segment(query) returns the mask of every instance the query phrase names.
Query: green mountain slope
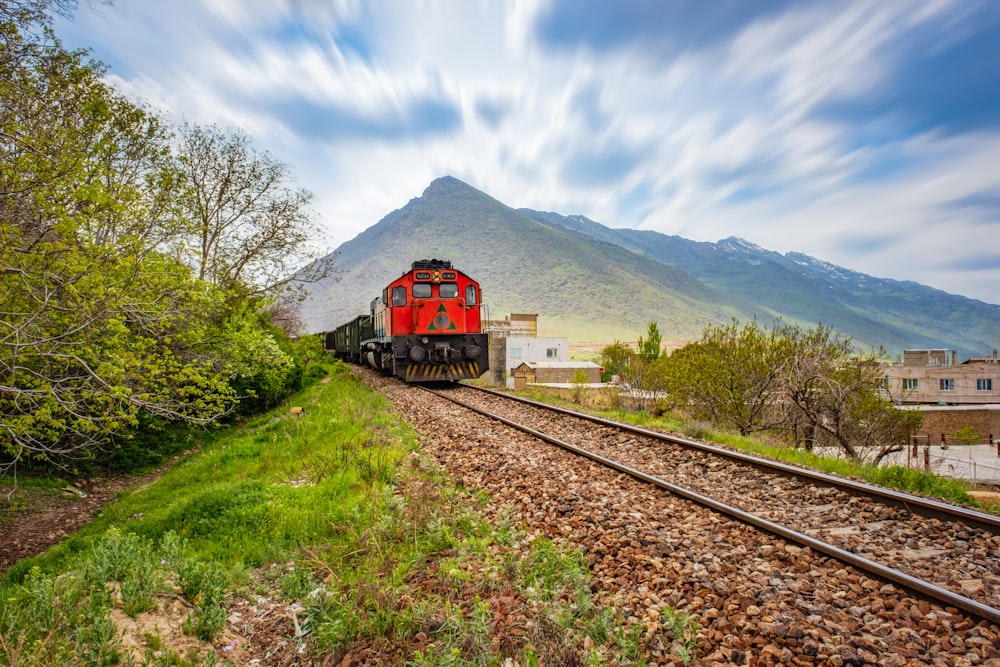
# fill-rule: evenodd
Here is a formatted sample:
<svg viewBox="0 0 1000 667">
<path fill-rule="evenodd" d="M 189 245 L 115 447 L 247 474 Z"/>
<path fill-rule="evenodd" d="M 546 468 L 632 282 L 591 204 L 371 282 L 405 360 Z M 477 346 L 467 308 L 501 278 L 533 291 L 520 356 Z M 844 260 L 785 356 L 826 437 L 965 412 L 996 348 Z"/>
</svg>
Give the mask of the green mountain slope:
<svg viewBox="0 0 1000 667">
<path fill-rule="evenodd" d="M 534 220 L 452 177 L 436 179 L 421 195 L 339 248 L 334 259 L 338 279 L 312 286 L 303 313 L 310 331 L 324 331 L 363 312 L 389 281 L 408 268 L 414 259 L 431 258 L 446 259 L 481 282 L 491 318 L 498 319 L 512 312 L 540 313 L 541 327 L 580 340 L 634 339 L 655 318 L 667 336 L 683 339 L 696 338 L 707 323 L 747 317 L 751 307 L 705 286 L 682 270 L 605 243 Z"/>
<path fill-rule="evenodd" d="M 605 242 L 616 243 L 629 250 L 667 264 L 680 267 L 709 286 L 755 306 L 758 315 L 780 316 L 789 321 L 811 324 L 819 321 L 853 337 L 858 342 L 871 347 L 883 346 L 894 355 L 907 348 L 954 348 L 964 357 L 987 355 L 1000 341 L 1000 306 L 946 293 L 917 283 L 877 278 L 829 264 L 800 253 L 782 254 L 764 249 L 734 237 L 714 243 L 698 242 L 650 231 L 609 228 L 582 217 L 522 210 L 525 214 L 540 221 Z"/>
<path fill-rule="evenodd" d="M 1000 306 L 951 295 L 919 284 L 874 278 L 795 253 L 782 255 L 733 238 L 714 243 L 698 242 L 648 231 L 609 228 L 583 217 L 514 209 L 450 176 L 437 179 L 422 194 L 340 247 L 329 259 L 335 263 L 336 277 L 310 287 L 311 296 L 303 305 L 303 317 L 310 332 L 325 331 L 367 310 L 371 301 L 416 258 L 446 259 L 481 282 L 490 317 L 497 320 L 513 312 L 539 313 L 542 334 L 567 336 L 576 341 L 634 340 L 655 319 L 666 341 L 696 339 L 706 324 L 727 322 L 733 317 L 769 322 L 775 317 L 808 325 L 823 322 L 866 346 L 885 346 L 891 354 L 918 347 L 957 349 L 962 357 L 984 355 L 1000 343 Z"/>
</svg>

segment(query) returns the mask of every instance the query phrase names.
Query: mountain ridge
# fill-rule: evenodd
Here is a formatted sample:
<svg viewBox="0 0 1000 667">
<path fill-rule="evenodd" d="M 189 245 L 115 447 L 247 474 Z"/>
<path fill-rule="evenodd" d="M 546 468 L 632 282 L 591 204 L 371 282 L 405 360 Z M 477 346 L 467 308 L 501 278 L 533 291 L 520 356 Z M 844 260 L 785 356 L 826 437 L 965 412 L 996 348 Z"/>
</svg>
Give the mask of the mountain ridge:
<svg viewBox="0 0 1000 667">
<path fill-rule="evenodd" d="M 577 341 L 633 340 L 654 320 L 667 340 L 696 340 L 706 325 L 756 318 L 767 321 L 776 319 L 808 325 L 823 322 L 867 347 L 885 346 L 892 354 L 913 347 L 945 347 L 971 356 L 987 353 L 1000 339 L 1000 306 L 946 293 L 917 283 L 873 277 L 796 252 L 780 254 L 733 236 L 715 243 L 694 241 L 650 231 L 607 227 L 584 216 L 513 208 L 449 175 L 433 180 L 423 192 L 335 250 L 326 260 L 334 262 L 337 277 L 309 287 L 311 295 L 302 305 L 307 331 L 325 331 L 367 310 L 371 300 L 416 259 L 435 257 L 448 260 L 481 282 L 493 320 L 512 312 L 538 312 L 541 326 Z"/>
</svg>

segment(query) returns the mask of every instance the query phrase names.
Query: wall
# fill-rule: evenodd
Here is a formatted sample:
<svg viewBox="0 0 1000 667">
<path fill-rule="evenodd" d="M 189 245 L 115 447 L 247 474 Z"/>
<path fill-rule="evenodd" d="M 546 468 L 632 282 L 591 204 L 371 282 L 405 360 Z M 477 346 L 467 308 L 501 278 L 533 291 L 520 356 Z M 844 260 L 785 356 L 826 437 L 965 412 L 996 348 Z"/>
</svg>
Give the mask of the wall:
<svg viewBox="0 0 1000 667">
<path fill-rule="evenodd" d="M 991 435 L 995 439 L 1000 438 L 1000 406 L 979 407 L 955 406 L 944 407 L 934 406 L 913 406 L 908 409 L 918 410 L 924 417 L 923 424 L 917 434 L 921 443 L 940 444 L 944 434 L 946 444 L 954 444 L 953 433 L 971 425 L 981 443 L 987 443 Z"/>
<path fill-rule="evenodd" d="M 589 365 L 569 368 L 537 368 L 535 372 L 536 378 L 534 381 L 540 383 L 573 383 L 576 378 L 576 374 L 579 370 L 583 370 L 586 376 L 586 382 L 595 384 L 600 383 L 600 371 L 599 367 Z"/>
</svg>

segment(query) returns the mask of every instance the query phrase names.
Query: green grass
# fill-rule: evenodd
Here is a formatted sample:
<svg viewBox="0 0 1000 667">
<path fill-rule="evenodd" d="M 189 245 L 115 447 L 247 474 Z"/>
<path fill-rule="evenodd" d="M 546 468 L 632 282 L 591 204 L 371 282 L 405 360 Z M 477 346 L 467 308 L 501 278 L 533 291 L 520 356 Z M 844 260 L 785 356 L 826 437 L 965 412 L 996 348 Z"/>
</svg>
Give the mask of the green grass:
<svg viewBox="0 0 1000 667">
<path fill-rule="evenodd" d="M 240 426 L 206 434 L 200 446 L 150 485 L 121 494 L 99 517 L 49 552 L 10 567 L 0 584 L 0 665 L 118 664 L 167 665 L 225 664 L 209 643 L 223 632 L 234 596 L 264 595 L 299 608 L 300 646 L 307 655 L 326 656 L 360 647 L 381 647 L 415 665 L 501 665 L 507 657 L 520 664 L 643 664 L 639 630 L 591 602 L 589 576 L 582 554 L 563 544 L 527 539 L 506 521 L 488 522 L 480 515 L 487 498 L 452 484 L 437 467 L 419 455 L 417 434 L 392 412 L 384 397 L 367 389 L 339 363 L 330 377 L 296 396 L 286 405 Z M 137 650 L 124 649 L 115 617 L 154 614 L 179 597 L 187 610 L 182 632 L 202 642 L 200 649 L 178 649 L 157 629 L 142 632 Z M 494 616 L 521 610 L 535 623 L 518 625 L 500 641 Z M 290 404 L 306 408 L 300 418 L 289 413 Z M 664 624 L 661 636 L 670 643 L 674 630 Z M 692 658 L 675 640 L 676 654 Z M 689 618 L 684 625 L 688 634 L 696 627 Z"/>
</svg>

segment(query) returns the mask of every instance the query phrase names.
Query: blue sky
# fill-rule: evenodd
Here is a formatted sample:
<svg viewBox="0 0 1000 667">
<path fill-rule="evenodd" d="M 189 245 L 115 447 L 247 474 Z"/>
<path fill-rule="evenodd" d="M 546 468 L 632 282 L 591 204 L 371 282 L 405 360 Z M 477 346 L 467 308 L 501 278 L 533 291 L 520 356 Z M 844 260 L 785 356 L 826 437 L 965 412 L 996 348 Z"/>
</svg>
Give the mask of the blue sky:
<svg viewBox="0 0 1000 667">
<path fill-rule="evenodd" d="M 115 0 L 114 6 L 81 6 L 72 22 L 59 21 L 57 31 L 68 46 L 86 47 L 110 66 L 109 79 L 126 94 L 146 100 L 173 118 L 244 128 L 257 145 L 290 165 L 299 183 L 313 192 L 329 250 L 348 240 L 422 192 L 434 178 L 450 174 L 512 206 L 586 216 L 609 226 L 649 229 L 706 242 L 735 235 L 778 252 L 798 251 L 871 275 L 914 281 L 997 304 L 1000 296 L 1000 2 L 964 0 L 643 0 L 621 1 L 363 0 Z"/>
</svg>

